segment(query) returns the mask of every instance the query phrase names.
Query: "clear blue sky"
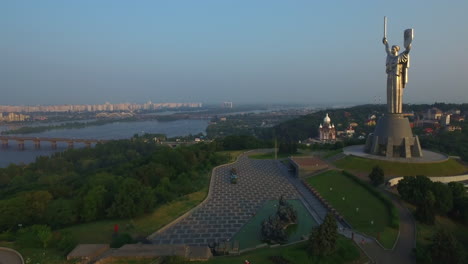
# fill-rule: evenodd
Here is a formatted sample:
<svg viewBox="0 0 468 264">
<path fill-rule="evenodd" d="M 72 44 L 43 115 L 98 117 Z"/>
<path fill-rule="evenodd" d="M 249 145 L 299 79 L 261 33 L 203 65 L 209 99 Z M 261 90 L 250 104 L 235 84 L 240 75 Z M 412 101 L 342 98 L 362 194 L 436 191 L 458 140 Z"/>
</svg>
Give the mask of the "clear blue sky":
<svg viewBox="0 0 468 264">
<path fill-rule="evenodd" d="M 385 54 L 382 42 L 384 14 L 388 17 L 388 37 L 390 44 L 403 45 L 403 30 L 412 27 L 415 31 L 409 80 L 404 97 L 405 102 L 412 103 L 441 101 L 461 103 L 468 100 L 468 1 L 388 1 L 232 0 L 204 0 L 102 1 L 2 0 L 0 6 L 0 104 L 87 104 L 109 102 L 200 102 L 270 103 L 274 102 L 321 103 L 347 102 L 352 103 L 370 103 L 379 96 L 385 101 Z"/>
</svg>

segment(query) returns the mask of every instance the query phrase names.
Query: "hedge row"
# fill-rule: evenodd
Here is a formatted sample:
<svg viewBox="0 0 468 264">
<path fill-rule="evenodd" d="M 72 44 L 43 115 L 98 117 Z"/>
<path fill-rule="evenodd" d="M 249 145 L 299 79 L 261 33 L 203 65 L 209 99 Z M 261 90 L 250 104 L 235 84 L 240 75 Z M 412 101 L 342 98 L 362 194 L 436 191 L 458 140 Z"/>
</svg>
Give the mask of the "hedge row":
<svg viewBox="0 0 468 264">
<path fill-rule="evenodd" d="M 399 227 L 399 216 L 398 212 L 396 208 L 390 200 L 380 192 L 375 189 L 374 187 L 369 184 L 365 182 L 364 182 L 354 175 L 346 171 L 343 171 L 343 174 L 352 180 L 366 189 L 384 203 L 390 215 L 390 227 L 398 229 Z"/>
</svg>

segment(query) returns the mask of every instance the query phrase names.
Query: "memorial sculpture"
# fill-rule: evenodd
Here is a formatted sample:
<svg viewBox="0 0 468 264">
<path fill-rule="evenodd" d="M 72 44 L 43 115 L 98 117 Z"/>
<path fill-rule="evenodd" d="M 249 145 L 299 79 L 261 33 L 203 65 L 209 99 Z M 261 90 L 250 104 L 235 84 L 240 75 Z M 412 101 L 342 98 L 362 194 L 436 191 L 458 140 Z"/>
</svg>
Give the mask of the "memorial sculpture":
<svg viewBox="0 0 468 264">
<path fill-rule="evenodd" d="M 368 136 L 365 147 L 365 151 L 371 154 L 384 156 L 388 158 L 399 157 L 407 158 L 416 157 L 422 157 L 422 153 L 418 137 L 413 135 L 410 127 L 408 118 L 403 115 L 402 104 L 403 106 L 403 91 L 408 81 L 408 69 L 410 65 L 410 58 L 409 53 L 411 49 L 414 33 L 414 29 L 406 29 L 404 32 L 404 44 L 405 50 L 399 54 L 400 46 L 394 45 L 390 50 L 386 35 L 387 23 L 386 17 L 384 17 L 384 36 L 382 41 L 385 46 L 387 55 L 386 62 L 387 84 L 387 112 L 384 116 L 380 118 L 375 129 L 374 133 Z"/>
<path fill-rule="evenodd" d="M 282 195 L 279 200 L 278 207 L 276 214 L 270 216 L 262 222 L 261 227 L 261 235 L 262 241 L 272 244 L 282 244 L 288 242 L 288 235 L 286 229 L 289 225 L 297 223 L 297 212 L 290 203 L 289 204 Z"/>
</svg>

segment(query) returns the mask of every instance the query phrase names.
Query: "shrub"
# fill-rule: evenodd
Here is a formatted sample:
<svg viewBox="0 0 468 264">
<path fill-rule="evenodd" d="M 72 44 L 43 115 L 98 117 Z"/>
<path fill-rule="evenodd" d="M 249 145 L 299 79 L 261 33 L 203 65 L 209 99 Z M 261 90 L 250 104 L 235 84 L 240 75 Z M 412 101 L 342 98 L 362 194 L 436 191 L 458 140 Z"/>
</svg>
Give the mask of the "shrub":
<svg viewBox="0 0 468 264">
<path fill-rule="evenodd" d="M 370 178 L 371 182 L 374 186 L 377 186 L 383 183 L 384 181 L 384 172 L 382 168 L 378 166 L 374 166 L 372 170 L 368 177 Z"/>
<path fill-rule="evenodd" d="M 73 236 L 69 233 L 57 233 L 58 235 L 58 237 L 55 245 L 57 249 L 63 253 L 65 255 L 69 253 L 77 244 L 77 243 Z"/>
<path fill-rule="evenodd" d="M 123 234 L 118 234 L 114 236 L 110 245 L 110 247 L 115 248 L 119 248 L 124 245 L 126 244 L 130 244 L 134 243 L 133 239 L 130 235 L 126 233 L 121 233 Z"/>
<path fill-rule="evenodd" d="M 41 248 L 39 247 L 47 248 L 52 240 L 52 232 L 49 226 L 43 225 L 35 225 L 20 229 L 17 233 L 17 237 L 16 242 L 20 247 L 29 248 Z"/>
</svg>

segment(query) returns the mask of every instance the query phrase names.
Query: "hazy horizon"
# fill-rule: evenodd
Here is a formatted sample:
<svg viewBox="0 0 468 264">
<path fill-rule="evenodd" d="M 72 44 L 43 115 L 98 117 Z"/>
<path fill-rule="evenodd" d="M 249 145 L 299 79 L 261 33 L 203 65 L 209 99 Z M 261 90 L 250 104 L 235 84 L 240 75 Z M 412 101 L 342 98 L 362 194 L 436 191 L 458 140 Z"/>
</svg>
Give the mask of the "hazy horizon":
<svg viewBox="0 0 468 264">
<path fill-rule="evenodd" d="M 231 100 L 235 104 L 275 104 L 282 103 L 305 104 L 368 104 L 379 98 L 385 103 L 386 80 L 383 35 L 383 15 L 388 17 L 387 36 L 390 44 L 403 46 L 403 29 L 414 28 L 415 33 L 409 72 L 409 82 L 404 91 L 404 103 L 468 103 L 468 53 L 464 50 L 468 41 L 466 13 L 468 1 L 441 2 L 437 1 L 411 2 L 398 0 L 390 2 L 363 1 L 359 2 L 337 1 L 315 3 L 311 1 L 214 1 L 80 1 L 74 2 L 45 0 L 41 1 L 1 1 L 0 6 L 0 56 L 0 105 L 102 104 L 107 101 L 112 103 L 175 102 L 199 102 L 210 104 Z"/>
</svg>

